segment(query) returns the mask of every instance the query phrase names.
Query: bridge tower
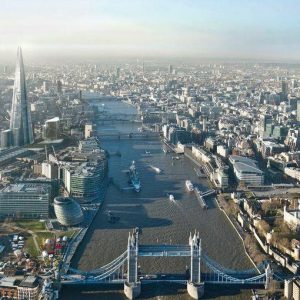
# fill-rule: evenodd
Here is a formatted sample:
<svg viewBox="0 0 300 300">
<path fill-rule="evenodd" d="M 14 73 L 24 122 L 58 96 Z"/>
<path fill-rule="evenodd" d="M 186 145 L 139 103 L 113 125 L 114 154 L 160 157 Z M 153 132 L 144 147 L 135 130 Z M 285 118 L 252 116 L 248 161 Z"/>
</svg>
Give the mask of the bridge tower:
<svg viewBox="0 0 300 300">
<path fill-rule="evenodd" d="M 265 270 L 266 281 L 265 282 L 265 289 L 267 290 L 271 288 L 272 286 L 273 281 L 274 283 L 273 278 L 273 272 L 270 266 L 270 265 L 269 263 Z"/>
<path fill-rule="evenodd" d="M 138 232 L 131 233 L 129 233 L 127 251 L 127 279 L 124 284 L 124 292 L 127 298 L 129 299 L 133 299 L 137 297 L 138 297 L 141 292 L 141 283 L 138 279 L 138 261 L 137 263 L 138 257 Z"/>
<path fill-rule="evenodd" d="M 190 233 L 189 242 L 191 254 L 190 278 L 190 279 L 187 284 L 187 290 L 189 295 L 194 299 L 199 299 L 203 296 L 204 292 L 204 282 L 201 282 L 201 249 L 202 251 L 201 244 L 201 240 L 199 235 L 200 234 L 195 232 L 193 236 Z"/>
</svg>

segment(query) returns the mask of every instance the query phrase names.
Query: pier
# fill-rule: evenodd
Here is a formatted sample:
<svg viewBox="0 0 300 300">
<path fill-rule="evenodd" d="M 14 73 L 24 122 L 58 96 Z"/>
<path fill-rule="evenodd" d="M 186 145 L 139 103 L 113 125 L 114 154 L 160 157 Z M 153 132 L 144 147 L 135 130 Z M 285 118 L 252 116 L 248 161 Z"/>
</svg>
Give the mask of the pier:
<svg viewBox="0 0 300 300">
<path fill-rule="evenodd" d="M 205 197 L 212 195 L 216 193 L 216 191 L 212 189 L 203 193 L 200 191 L 198 187 L 195 187 L 194 192 L 198 201 L 200 205 L 203 209 L 208 209 L 208 206 L 204 198 Z"/>
</svg>

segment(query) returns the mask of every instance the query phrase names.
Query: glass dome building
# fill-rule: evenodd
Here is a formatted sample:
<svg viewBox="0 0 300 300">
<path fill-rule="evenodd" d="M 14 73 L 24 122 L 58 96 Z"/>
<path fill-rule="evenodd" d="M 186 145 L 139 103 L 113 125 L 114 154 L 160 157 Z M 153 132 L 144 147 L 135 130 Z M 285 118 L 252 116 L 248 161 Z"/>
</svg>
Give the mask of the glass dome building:
<svg viewBox="0 0 300 300">
<path fill-rule="evenodd" d="M 76 201 L 69 197 L 56 197 L 54 200 L 54 208 L 55 214 L 59 223 L 65 226 L 72 226 L 77 225 L 83 221 L 83 214 L 82 210 L 80 206 Z"/>
</svg>

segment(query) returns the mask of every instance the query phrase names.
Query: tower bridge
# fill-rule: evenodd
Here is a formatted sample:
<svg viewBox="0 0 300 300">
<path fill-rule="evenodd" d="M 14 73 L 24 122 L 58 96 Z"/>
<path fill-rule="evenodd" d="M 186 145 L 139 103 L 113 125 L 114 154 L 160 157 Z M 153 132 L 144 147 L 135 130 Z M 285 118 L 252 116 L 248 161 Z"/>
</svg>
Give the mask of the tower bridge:
<svg viewBox="0 0 300 300">
<path fill-rule="evenodd" d="M 61 284 L 66 285 L 116 284 L 124 284 L 124 292 L 128 299 L 133 299 L 139 296 L 142 284 L 165 281 L 172 282 L 181 283 L 186 285 L 188 294 L 194 299 L 199 299 L 203 296 L 205 283 L 214 284 L 262 285 L 269 289 L 270 284 L 273 279 L 273 273 L 269 265 L 263 267 L 260 273 L 256 268 L 244 271 L 227 269 L 217 263 L 202 251 L 201 241 L 199 233 L 190 234 L 188 245 L 139 245 L 139 233 L 136 229 L 133 233 L 129 233 L 127 248 L 121 255 L 106 265 L 87 272 L 71 268 L 69 268 L 69 274 L 61 274 Z M 190 262 L 189 275 L 168 274 L 158 275 L 143 275 L 139 273 L 138 260 L 139 257 L 190 257 Z M 205 269 L 204 273 L 201 268 Z"/>
</svg>

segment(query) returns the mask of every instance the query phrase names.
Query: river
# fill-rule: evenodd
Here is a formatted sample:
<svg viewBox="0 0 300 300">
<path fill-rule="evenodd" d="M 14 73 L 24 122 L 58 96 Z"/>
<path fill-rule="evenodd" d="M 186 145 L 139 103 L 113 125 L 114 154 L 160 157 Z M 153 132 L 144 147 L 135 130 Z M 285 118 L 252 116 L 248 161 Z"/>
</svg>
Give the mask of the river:
<svg viewBox="0 0 300 300">
<path fill-rule="evenodd" d="M 252 268 L 253 266 L 244 252 L 242 242 L 222 212 L 217 208 L 213 198 L 208 199 L 209 210 L 202 210 L 193 193 L 188 193 L 185 187 L 185 180 L 189 179 L 203 191 L 209 189 L 209 185 L 206 179 L 198 179 L 194 170 L 195 165 L 183 156 L 178 160 L 171 159 L 174 154 L 166 154 L 161 150 L 164 146 L 159 139 L 153 140 L 108 139 L 102 141 L 102 147 L 110 153 L 120 152 L 122 156 L 112 156 L 109 160 L 109 174 L 117 185 L 110 185 L 102 208 L 95 219 L 72 261 L 73 267 L 84 270 L 89 270 L 97 268 L 109 262 L 121 254 L 126 248 L 129 231 L 136 227 L 142 228 L 140 244 L 187 244 L 190 232 L 199 231 L 202 241 L 203 251 L 219 263 L 229 268 L 238 269 Z M 189 264 L 189 260 L 184 258 L 144 258 L 138 260 L 142 271 L 148 274 L 163 273 L 183 273 Z M 142 288 L 142 299 L 156 299 L 157 294 L 164 297 L 159 299 L 190 299 L 183 289 L 176 290 L 164 285 L 160 285 L 150 288 Z M 64 288 L 61 299 L 119 299 L 126 299 L 122 294 L 113 292 L 85 292 L 81 290 L 72 291 Z M 136 162 L 142 185 L 141 193 L 136 193 L 128 188 L 128 179 L 126 172 L 132 160 Z M 135 108 L 118 101 L 101 101 L 98 106 L 108 112 L 136 113 Z M 139 125 L 135 124 L 103 125 L 99 123 L 98 128 L 101 139 L 101 132 L 114 131 L 131 132 L 136 131 Z M 108 210 L 119 217 L 119 221 L 113 224 L 107 222 L 107 214 Z M 237 294 L 235 299 L 245 299 L 239 291 L 233 290 L 227 290 L 231 293 Z M 163 170 L 161 174 L 156 174 L 150 165 L 158 167 Z M 166 193 L 173 193 L 176 202 L 169 201 Z"/>
</svg>

